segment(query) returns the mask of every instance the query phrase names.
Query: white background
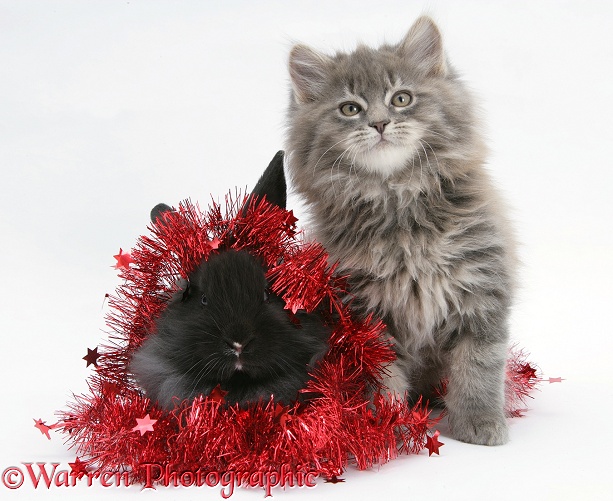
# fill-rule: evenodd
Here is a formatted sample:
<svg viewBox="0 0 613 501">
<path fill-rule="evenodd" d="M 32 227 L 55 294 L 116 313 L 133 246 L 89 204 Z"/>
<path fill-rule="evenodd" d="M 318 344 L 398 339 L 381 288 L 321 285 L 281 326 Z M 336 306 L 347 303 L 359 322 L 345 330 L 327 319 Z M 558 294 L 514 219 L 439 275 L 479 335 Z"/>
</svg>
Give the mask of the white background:
<svg viewBox="0 0 613 501">
<path fill-rule="evenodd" d="M 512 323 L 513 336 L 548 376 L 563 376 L 563 384 L 541 386 L 526 417 L 512 422 L 510 444 L 495 448 L 469 446 L 442 435 L 441 456 L 406 456 L 372 471 L 347 470 L 345 483 L 273 492 L 276 499 L 373 499 L 395 495 L 407 499 L 612 499 L 611 422 L 613 379 L 611 374 L 613 217 L 611 144 L 613 137 L 613 4 L 606 1 L 395 1 L 391 0 L 309 1 L 0 1 L 0 333 L 2 341 L 0 364 L 0 470 L 24 462 L 75 460 L 56 432 L 48 442 L 33 425 L 33 418 L 54 422 L 54 412 L 64 408 L 72 393 L 84 391 L 88 370 L 82 357 L 105 338 L 103 296 L 118 286 L 113 257 L 121 247 L 128 250 L 146 229 L 150 207 L 163 200 L 171 205 L 189 197 L 204 204 L 236 188 L 251 187 L 284 140 L 284 118 L 288 94 L 287 53 L 296 40 L 324 50 L 351 49 L 358 43 L 398 42 L 419 14 L 429 12 L 441 26 L 450 58 L 481 99 L 491 150 L 490 170 L 510 204 L 522 249 L 521 290 Z M 140 492 L 138 487 L 111 489 L 95 487 L 8 490 L 0 483 L 1 499 L 111 496 L 147 498 L 219 499 L 218 489 L 192 488 Z M 261 490 L 240 491 L 232 499 L 262 499 Z"/>
</svg>

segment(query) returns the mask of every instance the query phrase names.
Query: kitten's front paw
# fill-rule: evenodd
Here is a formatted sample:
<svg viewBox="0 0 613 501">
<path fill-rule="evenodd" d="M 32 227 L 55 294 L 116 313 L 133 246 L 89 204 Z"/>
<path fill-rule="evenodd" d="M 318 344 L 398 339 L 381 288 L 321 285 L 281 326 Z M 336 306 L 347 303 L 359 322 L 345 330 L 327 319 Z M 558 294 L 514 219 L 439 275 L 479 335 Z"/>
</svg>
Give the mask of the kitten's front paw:
<svg viewBox="0 0 613 501">
<path fill-rule="evenodd" d="M 449 421 L 453 437 L 458 440 L 472 444 L 493 446 L 507 443 L 509 439 L 509 431 L 507 422 L 505 416 L 488 417 L 472 416 L 468 417 L 450 416 Z"/>
</svg>

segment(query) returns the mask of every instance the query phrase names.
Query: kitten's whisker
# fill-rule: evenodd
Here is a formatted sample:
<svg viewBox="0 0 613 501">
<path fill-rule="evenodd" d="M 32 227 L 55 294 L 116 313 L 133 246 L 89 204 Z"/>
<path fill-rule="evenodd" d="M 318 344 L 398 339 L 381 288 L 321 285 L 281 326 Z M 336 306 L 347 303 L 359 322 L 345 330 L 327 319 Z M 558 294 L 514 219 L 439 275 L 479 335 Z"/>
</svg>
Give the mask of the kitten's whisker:
<svg viewBox="0 0 613 501">
<path fill-rule="evenodd" d="M 338 169 L 340 172 L 340 164 L 342 157 L 344 154 L 345 150 L 343 150 L 339 156 L 333 161 L 330 167 L 330 184 L 332 188 L 334 194 L 336 197 L 336 192 L 334 184 L 334 173 L 335 167 L 338 161 Z"/>
<path fill-rule="evenodd" d="M 435 151 L 432 147 L 428 142 L 424 140 L 423 142 L 425 143 L 432 152 L 435 158 L 437 170 L 438 171 L 440 172 L 441 168 L 438 158 Z M 442 187 L 439 181 L 438 185 L 439 193 L 440 195 L 442 192 Z"/>
<path fill-rule="evenodd" d="M 353 149 L 357 148 L 357 145 L 353 144 L 352 144 L 342 152 L 342 153 L 338 159 L 338 170 L 340 175 L 340 169 L 341 163 L 345 155 L 348 159 Z"/>
<path fill-rule="evenodd" d="M 416 146 L 412 146 L 415 151 L 420 165 L 420 179 L 419 181 L 420 191 L 424 188 L 422 187 L 423 177 L 423 164 L 421 156 Z"/>
<path fill-rule="evenodd" d="M 422 127 L 418 125 L 411 123 L 402 123 L 398 125 L 398 128 L 411 130 L 412 129 L 416 129 L 428 132 L 428 133 L 439 136 L 449 141 L 452 141 L 453 139 L 440 133 L 426 127 Z"/>
<path fill-rule="evenodd" d="M 357 180 L 358 175 L 357 170 L 355 167 L 355 163 L 357 158 L 357 156 L 359 153 L 359 149 L 356 144 L 354 151 L 353 157 L 350 164 L 349 169 L 349 178 L 351 182 L 351 186 L 353 189 L 354 185 L 354 176 Z M 351 172 L 353 167 L 354 174 L 352 177 Z"/>
<path fill-rule="evenodd" d="M 354 170 L 354 174 L 358 174 L 355 171 L 355 161 L 359 150 L 358 145 L 352 145 L 351 149 L 354 151 L 350 152 L 354 155 L 353 156 L 350 161 L 348 171 L 348 177 L 350 182 L 350 186 L 352 190 L 354 187 L 354 176 L 352 176 L 352 169 Z"/>
<path fill-rule="evenodd" d="M 334 171 L 335 165 L 339 174 L 341 170 L 341 164 L 346 154 L 352 150 L 357 145 L 353 144 L 348 147 L 348 148 L 344 149 L 338 157 L 334 161 L 331 166 L 330 171 L 330 183 L 332 187 L 333 191 L 336 197 L 336 192 L 334 188 Z M 340 174 L 339 176 L 339 183 L 340 181 Z"/>
<path fill-rule="evenodd" d="M 415 168 L 415 157 L 416 156 L 412 155 L 411 160 L 411 173 L 409 177 L 408 184 L 410 185 L 414 174 Z M 414 147 L 413 148 L 414 150 Z"/>
<path fill-rule="evenodd" d="M 434 156 L 436 161 L 437 167 L 438 168 L 440 168 L 440 166 L 436 152 L 428 142 L 424 140 L 420 140 L 420 142 L 422 142 L 430 149 Z"/>
<path fill-rule="evenodd" d="M 421 147 L 424 152 L 426 159 L 426 164 L 430 171 L 432 171 L 427 151 L 424 146 L 422 140 L 418 140 L 419 143 Z"/>
<path fill-rule="evenodd" d="M 342 139 L 331 146 L 321 155 L 313 167 L 313 177 L 315 177 L 316 169 L 320 162 L 327 153 L 333 148 L 339 144 L 345 141 L 352 139 L 349 137 Z"/>
</svg>

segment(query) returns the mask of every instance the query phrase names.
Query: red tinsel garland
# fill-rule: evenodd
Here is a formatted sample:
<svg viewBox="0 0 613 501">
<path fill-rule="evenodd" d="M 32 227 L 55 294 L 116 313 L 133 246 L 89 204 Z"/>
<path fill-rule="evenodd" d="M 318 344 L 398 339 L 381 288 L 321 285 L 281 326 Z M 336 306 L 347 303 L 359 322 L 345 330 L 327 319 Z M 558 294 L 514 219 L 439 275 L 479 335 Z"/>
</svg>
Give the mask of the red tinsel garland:
<svg viewBox="0 0 613 501">
<path fill-rule="evenodd" d="M 205 213 L 189 202 L 181 203 L 176 211 L 165 213 L 162 222 L 153 223 L 150 236 L 141 236 L 128 258 L 120 251 L 122 284 L 109 299 L 108 323 L 113 332 L 93 362 L 97 367 L 89 381 L 90 393 L 75 397 L 56 426 L 68 435 L 68 440 L 87 465 L 100 469 L 126 471 L 132 481 L 148 482 L 146 465 L 156 464 L 169 471 L 239 472 L 256 473 L 287 471 L 294 475 L 309 472 L 335 480 L 350 463 L 361 469 L 391 460 L 400 453 L 417 453 L 427 446 L 430 452 L 438 452 L 438 435 L 427 436 L 434 421 L 421 401 L 411 407 L 403 399 L 369 398 L 373 388 L 380 388 L 380 376 L 395 355 L 383 336 L 384 324 L 373 319 L 355 320 L 344 302 L 343 278 L 336 276 L 323 248 L 315 244 L 303 245 L 297 236 L 294 215 L 263 200 L 242 210 L 246 198 L 235 202 L 227 198 L 225 211 L 215 202 Z M 304 309 L 312 313 L 322 303 L 335 322 L 327 355 L 313 372 L 305 390 L 315 398 L 283 407 L 272 400 L 253 404 L 246 409 L 223 405 L 223 391 L 182 403 L 169 413 L 146 399 L 126 369 L 131 356 L 154 328 L 154 322 L 175 290 L 178 277 L 186 277 L 211 251 L 220 247 L 243 248 L 265 260 L 273 291 L 284 299 L 289 310 Z M 511 358 L 507 385 L 510 416 L 522 414 L 516 408 L 537 381 L 536 373 L 528 363 Z"/>
<path fill-rule="evenodd" d="M 296 474 L 310 472 L 330 478 L 340 475 L 350 462 L 362 469 L 389 460 L 402 452 L 417 452 L 424 447 L 431 420 L 428 411 L 421 404 L 411 407 L 399 400 L 376 399 L 371 405 L 368 391 L 378 385 L 382 371 L 395 357 L 391 348 L 382 338 L 383 323 L 372 320 L 358 321 L 352 318 L 347 307 L 341 300 L 343 280 L 335 276 L 323 249 L 316 244 L 302 245 L 297 239 L 293 214 L 264 201 L 250 205 L 247 211 L 240 211 L 245 199 L 236 204 L 228 200 L 225 212 L 215 203 L 205 214 L 189 202 L 182 203 L 176 211 L 165 214 L 163 223 L 152 225 L 152 235 L 140 238 L 131 254 L 131 262 L 120 271 L 124 283 L 108 301 L 112 310 L 107 323 L 113 330 L 109 345 L 102 347 L 95 372 L 90 379 L 90 394 L 75 397 L 68 410 L 62 413 L 61 426 L 80 455 L 91 465 L 104 470 L 127 470 L 134 481 L 146 481 L 145 464 L 156 463 L 172 471 L 253 472 L 279 471 L 282 467 Z M 159 409 L 143 396 L 127 371 L 128 360 L 154 326 L 154 321 L 164 307 L 179 277 L 186 277 L 212 250 L 220 246 L 246 249 L 262 258 L 268 267 L 273 290 L 285 300 L 288 309 L 313 311 L 322 301 L 337 319 L 331 336 L 329 352 L 313 374 L 305 390 L 317 396 L 307 403 L 283 407 L 273 401 L 256 403 L 245 409 L 224 406 L 221 393 L 200 397 L 169 412 Z M 148 432 L 134 426 L 146 416 L 151 424 Z"/>
</svg>

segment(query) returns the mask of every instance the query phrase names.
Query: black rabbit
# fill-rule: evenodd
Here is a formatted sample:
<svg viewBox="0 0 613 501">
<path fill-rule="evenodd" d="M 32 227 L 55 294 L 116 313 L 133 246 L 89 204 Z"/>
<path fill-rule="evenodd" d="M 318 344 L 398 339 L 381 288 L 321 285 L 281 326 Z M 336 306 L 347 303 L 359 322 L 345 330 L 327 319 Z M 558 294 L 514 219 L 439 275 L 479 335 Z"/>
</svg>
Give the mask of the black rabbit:
<svg viewBox="0 0 613 501">
<path fill-rule="evenodd" d="M 291 319 L 282 299 L 269 291 L 265 269 L 260 259 L 244 250 L 223 249 L 213 253 L 192 272 L 180 291 L 173 296 L 156 322 L 156 329 L 133 355 L 129 368 L 146 395 L 164 408 L 172 409 L 177 402 L 210 392 L 218 385 L 227 392 L 225 402 L 243 405 L 274 397 L 275 401 L 288 404 L 297 399 L 300 389 L 304 388 L 308 379 L 308 372 L 327 350 L 329 329 L 319 314 L 299 312 Z M 247 203 L 264 194 L 269 201 L 285 208 L 286 188 L 283 172 L 283 154 L 279 152 L 261 177 Z M 152 220 L 158 217 L 169 207 L 159 204 L 152 212 Z"/>
</svg>

